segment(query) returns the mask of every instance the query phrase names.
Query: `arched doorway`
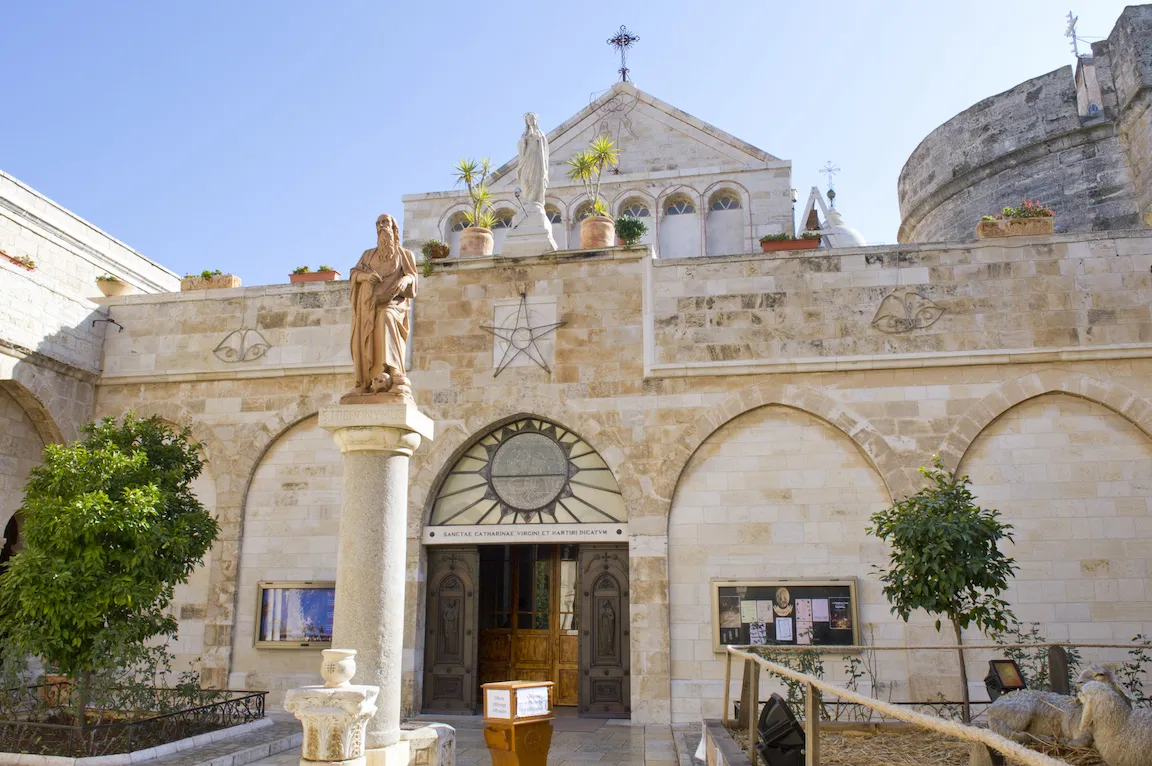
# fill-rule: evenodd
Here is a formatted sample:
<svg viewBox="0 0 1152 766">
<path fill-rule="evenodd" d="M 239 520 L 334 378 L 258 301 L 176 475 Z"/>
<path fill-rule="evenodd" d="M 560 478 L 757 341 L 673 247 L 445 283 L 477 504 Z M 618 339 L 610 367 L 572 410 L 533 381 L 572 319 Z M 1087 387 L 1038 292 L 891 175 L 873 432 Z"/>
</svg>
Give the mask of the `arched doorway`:
<svg viewBox="0 0 1152 766">
<path fill-rule="evenodd" d="M 543 419 L 522 416 L 489 429 L 455 456 L 433 495 L 422 540 L 428 548 L 424 710 L 475 709 L 481 683 L 511 680 L 553 680 L 557 705 L 577 707 L 582 715 L 627 716 L 629 712 L 628 579 L 627 512 L 615 476 L 595 449 L 577 434 Z"/>
</svg>

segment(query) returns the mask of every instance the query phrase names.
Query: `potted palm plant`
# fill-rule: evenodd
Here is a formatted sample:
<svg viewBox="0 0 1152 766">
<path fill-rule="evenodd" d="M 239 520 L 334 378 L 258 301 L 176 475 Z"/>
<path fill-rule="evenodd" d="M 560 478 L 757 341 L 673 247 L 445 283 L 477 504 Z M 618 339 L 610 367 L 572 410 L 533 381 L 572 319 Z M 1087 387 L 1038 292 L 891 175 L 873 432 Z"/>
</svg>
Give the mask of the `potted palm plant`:
<svg viewBox="0 0 1152 766">
<path fill-rule="evenodd" d="M 96 277 L 97 286 L 105 297 L 112 297 L 126 295 L 132 291 L 132 285 L 124 281 L 113 275 L 105 274 Z"/>
<path fill-rule="evenodd" d="M 491 194 L 485 182 L 491 171 L 491 161 L 487 158 L 477 161 L 465 158 L 460 160 L 455 167 L 457 183 L 463 183 L 467 189 L 470 202 L 471 210 L 465 212 L 465 219 L 469 225 L 460 234 L 459 255 L 463 257 L 492 255 L 494 250 L 494 240 L 491 229 L 496 220 L 491 207 Z"/>
<path fill-rule="evenodd" d="M 606 136 L 598 136 L 591 141 L 589 148 L 575 155 L 568 163 L 569 167 L 568 176 L 570 180 L 580 182 L 584 187 L 592 206 L 591 215 L 583 219 L 580 226 L 580 245 L 581 249 L 606 248 L 613 246 L 615 239 L 615 231 L 612 218 L 608 214 L 607 205 L 600 195 L 601 178 L 605 168 L 615 167 L 618 162 L 618 153 L 614 142 Z"/>
<path fill-rule="evenodd" d="M 1018 207 L 1004 207 L 1001 213 L 991 216 L 984 216 L 977 226 L 977 238 L 1049 235 L 1054 232 L 1054 211 L 1035 201 L 1023 200 Z"/>
</svg>

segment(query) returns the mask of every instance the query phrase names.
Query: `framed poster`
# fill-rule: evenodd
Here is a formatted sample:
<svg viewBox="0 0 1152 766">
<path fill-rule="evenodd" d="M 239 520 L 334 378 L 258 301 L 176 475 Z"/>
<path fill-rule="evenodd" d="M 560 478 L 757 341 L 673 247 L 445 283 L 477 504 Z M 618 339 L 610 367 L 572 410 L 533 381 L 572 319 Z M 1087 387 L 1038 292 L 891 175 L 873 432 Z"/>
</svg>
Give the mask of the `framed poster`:
<svg viewBox="0 0 1152 766">
<path fill-rule="evenodd" d="M 299 581 L 295 582 L 258 582 L 258 597 L 254 646 L 258 648 L 306 648 L 331 646 L 334 607 L 335 583 L 319 581 Z"/>
<path fill-rule="evenodd" d="M 726 645 L 744 646 L 751 645 L 789 645 L 846 646 L 859 644 L 859 625 L 856 577 L 831 580 L 784 579 L 774 580 L 734 580 L 712 579 L 711 585 L 712 633 L 714 651 L 721 652 Z"/>
</svg>

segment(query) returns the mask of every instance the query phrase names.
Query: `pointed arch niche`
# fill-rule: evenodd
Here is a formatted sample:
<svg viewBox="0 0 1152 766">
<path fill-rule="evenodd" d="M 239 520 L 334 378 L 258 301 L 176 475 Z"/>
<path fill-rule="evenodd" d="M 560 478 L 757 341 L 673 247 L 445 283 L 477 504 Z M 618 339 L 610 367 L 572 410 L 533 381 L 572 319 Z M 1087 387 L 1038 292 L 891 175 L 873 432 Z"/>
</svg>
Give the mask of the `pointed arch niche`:
<svg viewBox="0 0 1152 766">
<path fill-rule="evenodd" d="M 423 542 L 441 545 L 468 542 L 557 541 L 561 539 L 626 542 L 627 538 L 627 511 L 618 483 L 605 461 L 587 441 L 567 428 L 540 418 L 521 416 L 488 430 L 464 449 L 446 471 L 430 504 Z"/>
</svg>

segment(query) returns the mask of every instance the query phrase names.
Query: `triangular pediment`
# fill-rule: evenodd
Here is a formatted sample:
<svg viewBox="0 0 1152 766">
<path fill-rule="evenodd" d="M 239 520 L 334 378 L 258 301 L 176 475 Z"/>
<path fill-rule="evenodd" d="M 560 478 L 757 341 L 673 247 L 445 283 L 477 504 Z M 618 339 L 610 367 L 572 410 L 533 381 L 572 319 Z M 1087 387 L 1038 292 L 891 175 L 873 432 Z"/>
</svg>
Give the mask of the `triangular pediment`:
<svg viewBox="0 0 1152 766">
<path fill-rule="evenodd" d="M 620 151 L 620 173 L 624 175 L 643 173 L 713 169 L 738 170 L 761 168 L 781 163 L 780 159 L 660 100 L 636 88 L 630 83 L 619 83 L 548 134 L 551 184 L 555 186 L 566 185 L 566 162 L 574 155 L 585 148 L 593 137 L 605 132 L 616 140 Z M 513 188 L 518 158 L 514 157 L 494 172 L 491 187 L 495 190 Z"/>
</svg>

